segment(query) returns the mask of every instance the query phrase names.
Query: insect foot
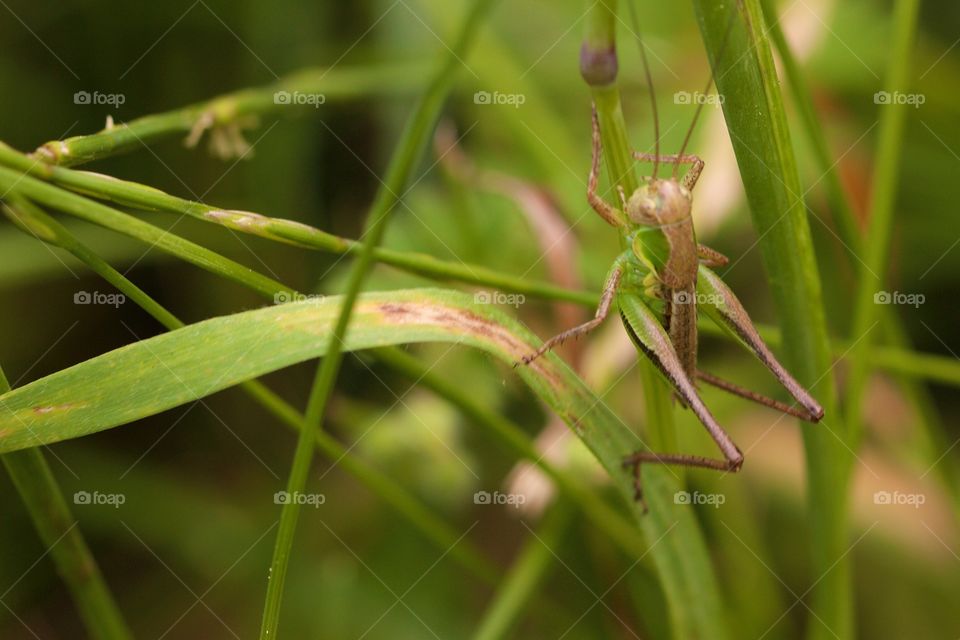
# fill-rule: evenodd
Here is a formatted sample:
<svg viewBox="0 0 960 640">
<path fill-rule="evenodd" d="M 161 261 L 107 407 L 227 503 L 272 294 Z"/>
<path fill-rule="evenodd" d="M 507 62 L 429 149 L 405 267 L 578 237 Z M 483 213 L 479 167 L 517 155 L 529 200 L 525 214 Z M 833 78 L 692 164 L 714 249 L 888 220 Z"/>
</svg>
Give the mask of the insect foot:
<svg viewBox="0 0 960 640">
<path fill-rule="evenodd" d="M 632 469 L 632 474 L 634 490 L 634 501 L 641 504 L 644 514 L 649 513 L 648 505 L 645 499 L 643 491 L 640 469 L 642 461 L 634 453 L 625 457 L 622 462 L 622 466 L 627 469 Z"/>
<path fill-rule="evenodd" d="M 534 353 L 524 356 L 519 360 L 515 361 L 513 364 L 513 368 L 515 369 L 521 365 L 528 365 L 539 357 L 542 353 L 538 352 L 534 352 Z"/>
<path fill-rule="evenodd" d="M 520 360 L 514 362 L 514 368 L 515 368 L 521 365 L 529 365 L 533 360 L 536 357 L 532 355 L 523 356 Z"/>
</svg>

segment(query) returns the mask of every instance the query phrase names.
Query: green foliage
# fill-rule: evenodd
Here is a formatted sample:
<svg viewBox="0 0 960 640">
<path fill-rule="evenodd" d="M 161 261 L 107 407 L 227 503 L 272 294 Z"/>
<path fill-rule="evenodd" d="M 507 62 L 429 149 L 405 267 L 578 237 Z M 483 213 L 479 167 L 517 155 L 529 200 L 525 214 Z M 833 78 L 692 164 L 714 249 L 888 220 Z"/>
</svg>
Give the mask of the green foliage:
<svg viewBox="0 0 960 640">
<path fill-rule="evenodd" d="M 618 328 L 525 368 L 511 366 L 546 336 L 591 313 L 617 237 L 583 202 L 589 155 L 589 103 L 597 103 L 606 158 L 601 189 L 611 202 L 649 171 L 628 150 L 653 151 L 651 110 L 628 3 L 444 2 L 312 4 L 281 2 L 198 5 L 176 20 L 157 6 L 137 19 L 162 36 L 116 85 L 114 63 L 53 47 L 83 87 L 9 61 L 47 53 L 21 27 L 47 43 L 80 42 L 71 30 L 86 14 L 44 21 L 28 7 L 9 7 L 20 19 L 0 28 L 11 54 L 1 65 L 24 95 L 0 106 L 4 121 L 24 123 L 0 142 L 0 206 L 10 224 L 0 230 L 3 364 L 25 381 L 0 389 L 0 451 L 20 504 L 4 500 L 0 637 L 87 634 L 99 638 L 248 635 L 260 624 L 262 637 L 646 637 L 657 638 L 934 636 L 959 624 L 951 599 L 960 585 L 950 549 L 960 512 L 953 398 L 935 386 L 960 387 L 949 303 L 958 257 L 951 244 L 960 231 L 947 188 L 954 165 L 957 64 L 947 49 L 956 37 L 920 13 L 917 0 L 898 0 L 891 11 L 858 1 L 816 17 L 821 40 L 796 42 L 800 14 L 768 0 L 637 7 L 660 116 L 661 153 L 677 152 L 695 110 L 675 97 L 699 87 L 713 68 L 737 171 L 716 160 L 718 120 L 707 106 L 687 150 L 709 156 L 704 176 L 727 173 L 729 185 L 696 188 L 693 213 L 723 208 L 701 236 L 734 258 L 723 276 L 753 314 L 776 318 L 759 331 L 827 409 L 821 426 L 799 426 L 703 388 L 704 399 L 747 453 L 740 476 L 644 466 L 645 514 L 622 456 L 639 448 L 709 454 L 713 446 L 642 356 L 638 370 Z M 715 327 L 702 326 L 703 367 L 768 394 L 775 388 Z M 143 50 L 143 33 L 107 17 L 87 26 L 84 40 Z M 102 129 L 103 108 L 53 97 L 96 89 L 129 97 Z M 873 490 L 925 499 L 898 512 L 852 489 L 857 474 Z M 911 307 L 874 304 L 877 290 L 926 292 L 928 304 Z M 878 90 L 925 93 L 923 110 L 870 98 Z M 126 497 L 117 508 L 68 500 L 96 488 Z M 439 118 L 455 123 L 457 144 L 428 150 Z M 532 496 L 537 505 L 484 505 L 482 495 Z M 68 302 L 90 292 L 121 297 L 116 307 Z M 249 159 L 218 164 L 199 151 L 202 143 Z M 323 506 L 275 498 L 285 473 L 287 495 L 324 496 Z M 287 104 L 276 94 L 324 96 L 310 105 Z M 222 54 L 199 57 L 185 32 Z M 302 364 L 321 357 L 312 389 Z M 596 55 L 576 73 L 580 44 Z M 788 95 L 782 95 L 772 46 L 780 58 Z M 804 462 L 788 435 L 802 428 Z M 683 496 L 712 496 L 713 504 L 684 504 Z M 561 420 L 574 438 L 554 439 Z"/>
</svg>

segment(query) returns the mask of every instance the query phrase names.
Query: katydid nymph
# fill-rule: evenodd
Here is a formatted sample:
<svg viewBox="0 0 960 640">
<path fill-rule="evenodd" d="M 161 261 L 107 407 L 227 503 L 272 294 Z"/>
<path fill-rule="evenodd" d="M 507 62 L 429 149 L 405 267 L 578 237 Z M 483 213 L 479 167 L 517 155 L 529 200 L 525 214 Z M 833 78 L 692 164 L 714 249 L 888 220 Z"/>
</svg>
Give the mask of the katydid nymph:
<svg viewBox="0 0 960 640">
<path fill-rule="evenodd" d="M 625 457 L 624 466 L 634 468 L 637 499 L 641 501 L 640 464 L 649 463 L 695 467 L 734 472 L 740 470 L 745 457 L 702 401 L 696 386 L 697 380 L 809 422 L 818 422 L 824 414 L 821 405 L 779 362 L 761 338 L 740 301 L 712 269 L 728 263 L 725 256 L 697 242 L 691 215 L 693 190 L 705 164 L 697 155 L 684 153 L 690 132 L 677 154 L 661 155 L 657 141 L 654 154 L 633 152 L 634 160 L 654 163 L 651 175 L 643 178 L 639 187 L 629 196 L 618 188 L 619 207 L 612 205 L 597 193 L 602 149 L 599 122 L 595 105 L 592 110 L 592 160 L 587 189 L 588 204 L 608 223 L 620 231 L 625 249 L 615 260 L 607 276 L 595 318 L 547 340 L 537 351 L 521 359 L 526 365 L 569 338 L 585 335 L 600 325 L 616 305 L 628 335 L 639 350 L 655 364 L 683 406 L 692 410 L 719 448 L 722 458 L 676 453 L 637 452 Z M 767 397 L 697 369 L 697 313 L 701 305 L 712 319 L 731 333 L 758 358 L 797 402 L 792 405 Z M 657 177 L 660 164 L 674 165 L 669 178 Z M 654 133 L 659 141 L 656 103 L 653 99 Z M 691 165 L 682 177 L 677 177 L 680 165 Z M 703 105 L 699 104 L 691 126 L 691 132 Z M 650 74 L 644 54 L 643 59 L 649 85 Z"/>
</svg>

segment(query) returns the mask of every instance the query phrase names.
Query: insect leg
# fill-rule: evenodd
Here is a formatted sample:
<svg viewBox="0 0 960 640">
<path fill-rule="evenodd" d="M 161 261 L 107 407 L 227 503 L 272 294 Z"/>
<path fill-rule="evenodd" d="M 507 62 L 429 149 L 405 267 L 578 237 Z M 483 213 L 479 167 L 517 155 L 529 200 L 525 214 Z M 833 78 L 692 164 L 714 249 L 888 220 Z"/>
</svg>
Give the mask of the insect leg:
<svg viewBox="0 0 960 640">
<path fill-rule="evenodd" d="M 587 198 L 590 205 L 606 222 L 615 227 L 620 227 L 624 224 L 621 212 L 605 201 L 597 192 L 602 150 L 602 144 L 597 111 L 594 103 L 592 107 L 592 157 L 591 168 L 588 181 Z"/>
<path fill-rule="evenodd" d="M 807 390 L 778 362 L 774 355 L 763 341 L 740 302 L 729 288 L 718 276 L 705 266 L 700 265 L 698 281 L 698 290 L 702 308 L 722 327 L 730 331 L 756 355 L 804 410 L 803 419 L 813 422 L 819 421 L 823 415 L 823 409 Z"/>
<path fill-rule="evenodd" d="M 656 156 L 655 154 L 644 153 L 633 151 L 632 154 L 635 159 L 643 161 L 656 161 L 671 164 L 679 164 L 690 163 L 694 166 L 686 173 L 682 179 L 682 183 L 685 188 L 692 190 L 696 184 L 705 165 L 704 161 L 696 155 L 690 154 L 686 154 L 680 155 L 676 154 Z"/>
<path fill-rule="evenodd" d="M 713 375 L 699 369 L 696 373 L 698 379 L 710 385 L 745 399 L 806 421 L 814 422 L 812 415 L 805 409 L 776 400 Z"/>
<path fill-rule="evenodd" d="M 607 318 L 615 295 L 620 283 L 624 270 L 623 260 L 619 257 L 608 275 L 600 301 L 594 319 L 565 331 L 549 339 L 538 349 L 533 353 L 522 358 L 520 362 L 525 365 L 529 364 L 556 346 L 571 338 L 575 338 L 588 333 L 595 329 Z"/>
<path fill-rule="evenodd" d="M 701 263 L 711 268 L 725 267 L 729 262 L 729 258 L 723 254 L 703 244 L 698 244 L 697 247 L 698 258 L 700 259 Z"/>
<path fill-rule="evenodd" d="M 743 455 L 727 433 L 717 422 L 703 402 L 685 371 L 671 343 L 668 335 L 653 312 L 636 296 L 620 294 L 618 300 L 624 324 L 636 346 L 647 355 L 699 419 L 722 452 L 724 460 L 684 454 L 666 454 L 643 451 L 637 452 L 625 458 L 624 464 L 634 468 L 637 497 L 642 498 L 639 469 L 642 462 L 697 467 L 738 472 L 743 462 Z"/>
</svg>

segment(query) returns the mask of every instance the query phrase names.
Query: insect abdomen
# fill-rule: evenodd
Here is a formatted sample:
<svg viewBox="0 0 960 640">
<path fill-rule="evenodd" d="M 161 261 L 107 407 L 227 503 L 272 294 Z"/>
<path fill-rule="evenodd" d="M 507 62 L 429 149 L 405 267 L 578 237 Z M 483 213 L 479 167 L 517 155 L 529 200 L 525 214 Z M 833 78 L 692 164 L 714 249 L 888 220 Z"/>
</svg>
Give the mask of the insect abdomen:
<svg viewBox="0 0 960 640">
<path fill-rule="evenodd" d="M 697 356 L 697 320 L 696 287 L 695 282 L 683 288 L 670 290 L 671 295 L 666 300 L 666 310 L 665 314 L 666 328 L 673 346 L 685 372 L 691 381 L 695 379 Z"/>
</svg>

